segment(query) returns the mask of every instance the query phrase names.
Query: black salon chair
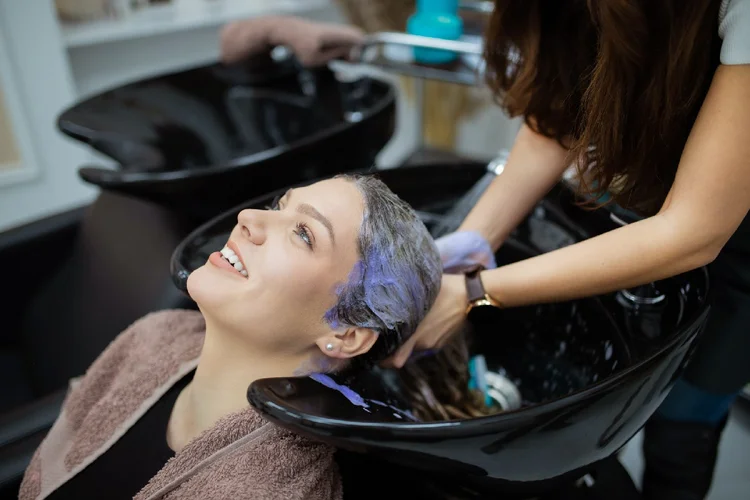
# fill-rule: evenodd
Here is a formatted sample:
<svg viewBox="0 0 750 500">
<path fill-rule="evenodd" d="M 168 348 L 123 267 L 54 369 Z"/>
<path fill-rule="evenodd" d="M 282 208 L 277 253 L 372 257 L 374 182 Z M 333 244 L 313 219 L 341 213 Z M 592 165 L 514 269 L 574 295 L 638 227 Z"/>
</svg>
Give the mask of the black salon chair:
<svg viewBox="0 0 750 500">
<path fill-rule="evenodd" d="M 15 498 L 25 467 L 59 412 L 70 378 L 81 375 L 103 349 L 133 321 L 151 311 L 177 307 L 192 307 L 192 303 L 172 285 L 169 272 L 169 261 L 172 251 L 193 226 L 191 221 L 155 204 L 122 195 L 104 192 L 89 206 L 67 212 L 0 234 L 0 273 L 6 286 L 3 301 L 3 326 L 0 333 L 0 498 Z"/>
</svg>

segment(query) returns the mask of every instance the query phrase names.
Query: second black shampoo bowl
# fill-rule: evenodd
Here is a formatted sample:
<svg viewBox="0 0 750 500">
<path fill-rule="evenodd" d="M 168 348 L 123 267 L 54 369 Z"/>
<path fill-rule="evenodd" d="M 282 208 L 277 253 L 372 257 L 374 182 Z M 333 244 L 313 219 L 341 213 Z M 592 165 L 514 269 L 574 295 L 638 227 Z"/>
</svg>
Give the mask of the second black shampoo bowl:
<svg viewBox="0 0 750 500">
<path fill-rule="evenodd" d="M 160 203 L 205 220 L 243 201 L 281 187 L 340 172 L 369 168 L 378 153 L 392 136 L 395 124 L 395 93 L 390 85 L 366 77 L 352 83 L 339 81 L 329 69 L 301 70 L 292 57 L 278 61 L 267 58 L 241 67 L 213 64 L 127 84 L 81 101 L 62 113 L 57 123 L 61 131 L 110 157 L 118 164 L 118 168 L 84 167 L 78 171 L 83 179 L 104 189 L 117 191 Z"/>
<path fill-rule="evenodd" d="M 376 369 L 355 379 L 343 390 L 329 387 L 309 378 L 267 379 L 255 382 L 248 390 L 248 400 L 272 421 L 350 452 L 367 453 L 366 460 L 357 453 L 346 457 L 347 473 L 362 475 L 353 484 L 385 481 L 388 470 L 403 472 L 401 478 L 462 499 L 471 492 L 502 493 L 505 498 L 534 496 L 579 478 L 598 463 L 616 453 L 637 432 L 662 401 L 684 365 L 708 314 L 707 297 L 707 273 L 702 269 L 659 283 L 669 298 L 661 315 L 662 335 L 656 339 L 642 335 L 627 322 L 627 312 L 613 294 L 579 301 L 498 311 L 494 316 L 474 319 L 474 351 L 486 355 L 490 369 L 503 367 L 521 390 L 525 405 L 520 409 L 483 418 L 426 423 L 411 420 L 408 405 L 388 371 Z M 616 227 L 605 214 L 593 214 L 574 207 L 570 193 L 561 185 L 545 199 L 497 254 L 499 263 L 512 262 Z M 443 214 L 485 171 L 481 164 L 411 167 L 379 172 L 379 176 L 397 193 L 432 220 L 431 214 Z M 237 208 L 201 227 L 183 242 L 173 256 L 173 279 L 183 290 L 190 271 L 203 264 L 208 254 L 222 246 L 235 222 Z M 262 207 L 274 194 L 247 202 L 246 207 Z M 386 481 L 382 491 L 398 493 L 396 484 Z M 381 471 L 372 471 L 373 464 L 380 464 Z M 372 493 L 374 486 L 365 486 L 363 491 Z"/>
</svg>

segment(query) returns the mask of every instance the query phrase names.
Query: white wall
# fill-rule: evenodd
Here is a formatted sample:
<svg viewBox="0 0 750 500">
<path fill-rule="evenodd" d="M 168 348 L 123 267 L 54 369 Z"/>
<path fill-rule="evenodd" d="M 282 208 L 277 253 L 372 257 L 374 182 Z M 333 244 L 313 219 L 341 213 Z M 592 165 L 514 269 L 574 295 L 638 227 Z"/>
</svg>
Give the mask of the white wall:
<svg viewBox="0 0 750 500">
<path fill-rule="evenodd" d="M 489 105 L 483 107 L 469 119 L 460 124 L 456 151 L 469 157 L 490 158 L 494 157 L 502 150 L 510 150 L 522 123 L 522 119 L 509 119 L 499 107 L 494 105 Z"/>
<path fill-rule="evenodd" d="M 217 18 L 217 22 L 198 27 L 122 40 L 104 41 L 100 43 L 73 46 L 68 49 L 71 70 L 78 92 L 82 96 L 94 94 L 129 81 L 137 80 L 161 73 L 171 72 L 208 63 L 217 60 L 219 56 L 219 31 L 223 17 Z M 304 11 L 305 18 L 334 22 L 344 22 L 337 8 L 325 3 L 325 6 Z M 251 5 L 254 0 L 241 0 Z M 253 9 L 249 8 L 244 10 L 251 13 Z M 269 0 L 259 2 L 267 5 Z M 313 0 L 313 5 L 322 1 Z"/>
<path fill-rule="evenodd" d="M 0 230 L 52 214 L 84 203 L 93 197 L 96 192 L 77 178 L 76 169 L 86 158 L 84 151 L 57 131 L 55 125 L 57 114 L 75 99 L 76 93 L 51 2 L 36 0 L 0 0 L 0 47 L 5 56 L 5 65 L 0 60 L 0 70 L 16 90 L 13 95 L 5 96 L 23 111 L 24 120 L 14 120 L 14 131 L 20 142 L 31 145 L 21 152 L 23 166 L 29 174 L 19 178 L 0 177 Z"/>
</svg>

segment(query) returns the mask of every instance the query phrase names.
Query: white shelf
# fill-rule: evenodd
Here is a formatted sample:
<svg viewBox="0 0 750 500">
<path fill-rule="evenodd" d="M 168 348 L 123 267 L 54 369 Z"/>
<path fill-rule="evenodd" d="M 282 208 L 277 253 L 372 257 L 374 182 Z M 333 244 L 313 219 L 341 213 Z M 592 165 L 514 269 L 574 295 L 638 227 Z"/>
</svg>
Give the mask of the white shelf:
<svg viewBox="0 0 750 500">
<path fill-rule="evenodd" d="M 105 20 L 80 23 L 61 23 L 63 42 L 67 48 L 75 48 L 175 32 L 205 27 L 218 26 L 233 20 L 269 14 L 292 14 L 299 15 L 330 6 L 332 0 L 175 0 L 173 5 L 148 8 L 132 13 L 120 19 Z"/>
</svg>

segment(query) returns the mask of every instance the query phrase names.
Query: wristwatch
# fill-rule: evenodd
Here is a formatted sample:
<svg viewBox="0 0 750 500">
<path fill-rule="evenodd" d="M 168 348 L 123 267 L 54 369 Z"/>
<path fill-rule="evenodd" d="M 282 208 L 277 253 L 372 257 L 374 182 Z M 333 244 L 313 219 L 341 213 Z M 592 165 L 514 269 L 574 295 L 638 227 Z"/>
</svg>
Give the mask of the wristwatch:
<svg viewBox="0 0 750 500">
<path fill-rule="evenodd" d="M 474 309 L 478 307 L 485 307 L 489 306 L 497 308 L 502 308 L 502 304 L 493 298 L 485 291 L 480 274 L 485 268 L 481 266 L 477 266 L 466 273 L 466 285 L 468 301 L 466 312 L 467 315 Z"/>
</svg>

